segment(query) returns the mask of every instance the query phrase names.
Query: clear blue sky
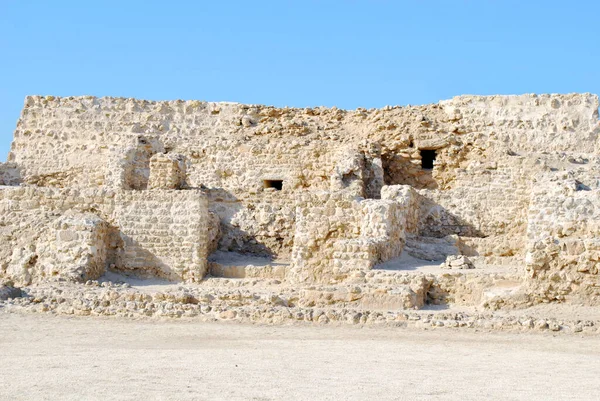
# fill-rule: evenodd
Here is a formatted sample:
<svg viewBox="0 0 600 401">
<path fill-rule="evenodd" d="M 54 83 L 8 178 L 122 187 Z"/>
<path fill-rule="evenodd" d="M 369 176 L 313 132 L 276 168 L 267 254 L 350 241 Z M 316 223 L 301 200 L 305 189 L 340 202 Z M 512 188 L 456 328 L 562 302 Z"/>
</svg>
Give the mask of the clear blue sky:
<svg viewBox="0 0 600 401">
<path fill-rule="evenodd" d="M 0 0 L 0 161 L 5 159 L 24 98 L 28 94 L 68 96 L 74 95 L 119 96 L 152 99 L 193 99 L 268 104 L 280 106 L 334 106 L 348 108 L 429 103 L 461 94 L 490 94 L 600 92 L 600 1 L 509 0 L 487 1 L 305 1 L 155 1 L 151 0 L 51 1 Z"/>
</svg>

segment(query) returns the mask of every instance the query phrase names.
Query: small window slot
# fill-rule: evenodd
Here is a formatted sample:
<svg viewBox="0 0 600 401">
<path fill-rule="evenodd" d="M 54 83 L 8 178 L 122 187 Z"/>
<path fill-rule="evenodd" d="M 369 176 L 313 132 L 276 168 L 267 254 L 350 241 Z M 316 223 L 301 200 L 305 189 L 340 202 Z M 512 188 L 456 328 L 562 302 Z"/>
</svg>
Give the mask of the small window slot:
<svg viewBox="0 0 600 401">
<path fill-rule="evenodd" d="M 426 170 L 430 170 L 434 168 L 434 162 L 436 159 L 437 153 L 436 155 L 436 150 L 432 150 L 422 149 L 420 151 L 421 161 L 421 165 L 422 169 Z"/>
<path fill-rule="evenodd" d="M 264 180 L 263 182 L 263 186 L 265 189 L 270 188 L 274 188 L 274 189 L 279 191 L 282 190 L 283 186 L 283 180 Z"/>
</svg>

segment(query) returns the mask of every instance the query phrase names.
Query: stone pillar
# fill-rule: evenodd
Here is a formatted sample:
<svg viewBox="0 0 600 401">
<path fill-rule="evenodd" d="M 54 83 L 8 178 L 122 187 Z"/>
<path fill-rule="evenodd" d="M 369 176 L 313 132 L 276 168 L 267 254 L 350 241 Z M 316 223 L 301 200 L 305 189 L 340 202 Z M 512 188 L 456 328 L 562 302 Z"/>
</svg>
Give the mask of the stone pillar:
<svg viewBox="0 0 600 401">
<path fill-rule="evenodd" d="M 150 158 L 150 174 L 148 188 L 151 189 L 181 189 L 185 184 L 186 175 L 185 172 L 185 160 L 183 155 L 175 154 L 167 154 L 157 153 Z"/>
</svg>

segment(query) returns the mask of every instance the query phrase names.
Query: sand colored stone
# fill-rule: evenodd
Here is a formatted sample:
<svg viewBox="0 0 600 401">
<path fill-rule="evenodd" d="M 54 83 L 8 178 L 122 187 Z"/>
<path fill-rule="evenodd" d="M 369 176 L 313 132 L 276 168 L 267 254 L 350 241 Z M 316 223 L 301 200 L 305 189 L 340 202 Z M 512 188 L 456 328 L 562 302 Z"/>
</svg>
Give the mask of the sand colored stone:
<svg viewBox="0 0 600 401">
<path fill-rule="evenodd" d="M 375 312 L 384 316 L 436 305 L 494 311 L 554 303 L 600 306 L 600 124 L 598 120 L 598 97 L 590 94 L 506 96 L 462 96 L 430 105 L 351 110 L 318 107 L 303 109 L 193 101 L 150 101 L 118 98 L 27 96 L 7 162 L 0 164 L 0 277 L 22 287 L 27 297 L 10 307 L 67 313 L 111 315 L 201 315 L 209 308 L 226 317 L 272 321 L 274 314 L 285 313 L 315 322 L 354 321 Z M 121 285 L 131 278 L 158 279 L 185 284 L 190 297 L 161 300 L 158 288 L 148 299 Z M 64 302 L 58 302 L 61 285 L 65 290 Z M 108 274 L 122 275 L 115 281 L 106 278 Z"/>
</svg>

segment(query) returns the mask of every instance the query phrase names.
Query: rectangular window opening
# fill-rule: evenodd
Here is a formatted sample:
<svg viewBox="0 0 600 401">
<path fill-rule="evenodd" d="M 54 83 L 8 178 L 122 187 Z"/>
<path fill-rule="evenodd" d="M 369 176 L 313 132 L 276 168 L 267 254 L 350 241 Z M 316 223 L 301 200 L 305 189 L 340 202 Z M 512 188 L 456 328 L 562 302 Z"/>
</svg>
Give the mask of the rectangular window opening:
<svg viewBox="0 0 600 401">
<path fill-rule="evenodd" d="M 268 188 L 273 188 L 276 190 L 282 190 L 283 184 L 283 180 L 264 180 L 263 182 L 263 186 L 265 189 Z"/>
<path fill-rule="evenodd" d="M 436 155 L 436 150 L 432 150 L 422 149 L 420 151 L 422 169 L 426 170 L 430 170 L 433 169 L 437 154 Z"/>
</svg>

